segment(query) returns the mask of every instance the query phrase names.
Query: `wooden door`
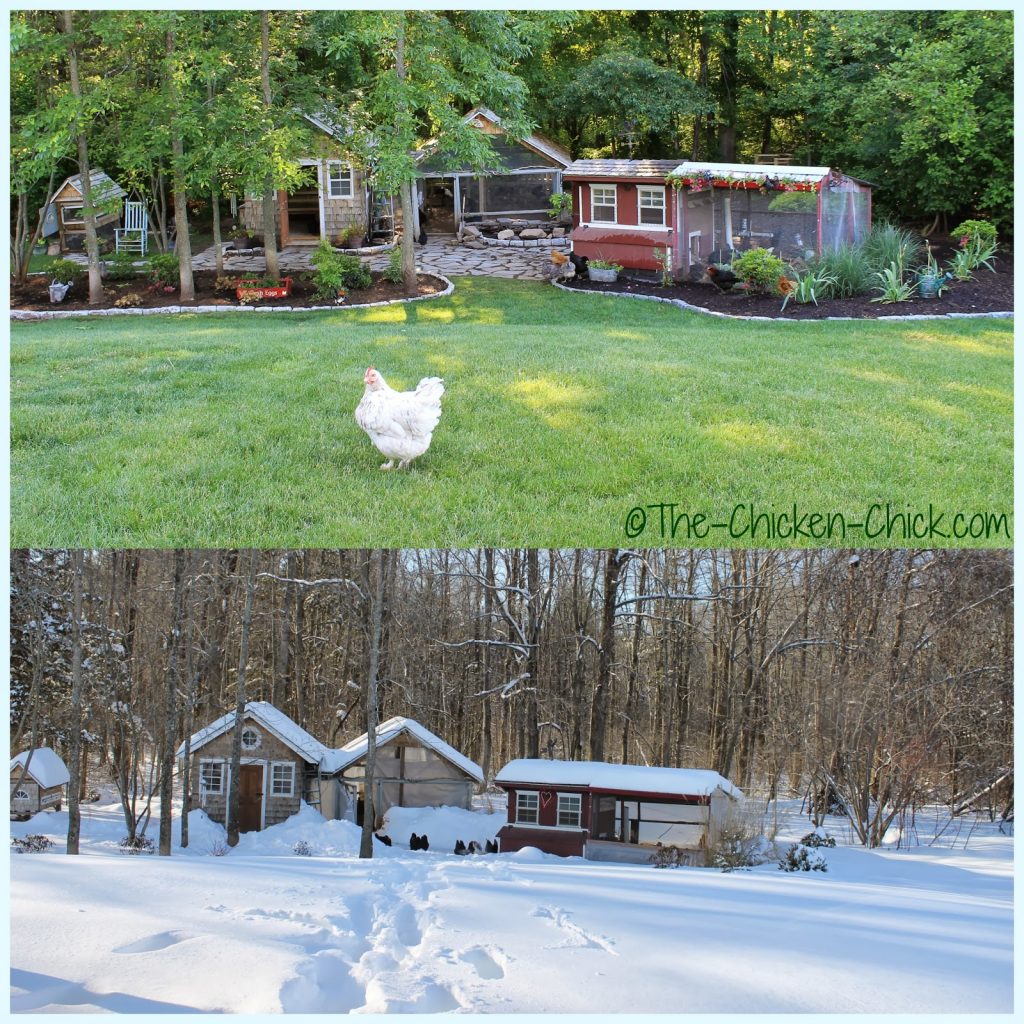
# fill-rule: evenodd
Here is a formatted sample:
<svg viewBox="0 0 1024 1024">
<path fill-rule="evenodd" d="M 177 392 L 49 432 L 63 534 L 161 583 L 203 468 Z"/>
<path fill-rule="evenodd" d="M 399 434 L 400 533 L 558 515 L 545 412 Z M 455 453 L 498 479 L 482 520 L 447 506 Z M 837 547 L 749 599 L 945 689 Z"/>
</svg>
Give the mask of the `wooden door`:
<svg viewBox="0 0 1024 1024">
<path fill-rule="evenodd" d="M 263 765 L 241 765 L 240 769 L 239 784 L 239 823 L 240 832 L 259 831 L 262 826 L 263 770 Z"/>
</svg>

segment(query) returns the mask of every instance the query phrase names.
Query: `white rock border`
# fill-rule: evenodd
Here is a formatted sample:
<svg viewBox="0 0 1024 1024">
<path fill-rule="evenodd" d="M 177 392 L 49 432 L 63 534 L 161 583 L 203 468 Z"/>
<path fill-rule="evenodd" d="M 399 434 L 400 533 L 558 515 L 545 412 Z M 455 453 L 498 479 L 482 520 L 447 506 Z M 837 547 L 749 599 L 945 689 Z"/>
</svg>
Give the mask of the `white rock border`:
<svg viewBox="0 0 1024 1024">
<path fill-rule="evenodd" d="M 630 293 L 581 289 L 569 287 L 556 281 L 551 281 L 556 288 L 574 294 L 582 294 L 651 301 L 673 305 L 686 311 L 724 319 L 744 321 L 757 321 L 777 323 L 817 323 L 843 321 L 847 322 L 904 321 L 918 321 L 991 318 L 996 319 L 1012 319 L 1015 314 L 1011 311 L 973 313 L 915 314 L 882 316 L 869 318 L 847 317 L 829 317 L 798 319 L 781 317 L 751 316 L 724 313 L 693 305 L 682 300 Z"/>
<path fill-rule="evenodd" d="M 367 303 L 295 307 L 285 306 L 218 305 L 179 306 L 93 310 L 47 310 L 43 311 L 10 310 L 10 318 L 14 321 L 32 321 L 100 316 L 145 315 L 164 315 L 251 312 L 258 313 L 302 313 L 312 311 L 343 311 L 349 309 L 360 309 L 437 299 L 449 296 L 454 290 L 454 282 L 442 274 L 430 271 L 422 271 L 423 275 L 432 277 L 444 283 L 444 289 L 434 294 Z"/>
</svg>

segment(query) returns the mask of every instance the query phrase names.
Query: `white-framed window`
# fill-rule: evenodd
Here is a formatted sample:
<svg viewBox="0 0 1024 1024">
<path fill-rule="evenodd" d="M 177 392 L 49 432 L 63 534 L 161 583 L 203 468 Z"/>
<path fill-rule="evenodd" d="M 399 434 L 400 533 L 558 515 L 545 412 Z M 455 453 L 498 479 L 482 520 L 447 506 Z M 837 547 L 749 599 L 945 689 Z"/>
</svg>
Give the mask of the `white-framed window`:
<svg viewBox="0 0 1024 1024">
<path fill-rule="evenodd" d="M 591 185 L 591 222 L 604 223 L 615 223 L 617 219 L 617 208 L 616 204 L 617 190 L 616 185 Z"/>
<path fill-rule="evenodd" d="M 208 794 L 224 794 L 224 761 L 203 761 L 200 765 L 200 788 Z"/>
<path fill-rule="evenodd" d="M 271 770 L 271 796 L 293 796 L 294 790 L 295 766 L 293 762 L 272 763 Z"/>
<path fill-rule="evenodd" d="M 349 165 L 338 162 L 328 162 L 327 166 L 328 184 L 328 197 L 333 198 L 352 198 L 354 194 L 353 168 Z"/>
<path fill-rule="evenodd" d="M 251 726 L 247 726 L 243 730 L 241 737 L 241 745 L 243 750 L 251 751 L 259 748 L 261 744 L 261 737 L 259 732 Z"/>
<path fill-rule="evenodd" d="M 13 799 L 29 799 L 29 794 L 22 789 L 18 789 L 13 795 Z"/>
<path fill-rule="evenodd" d="M 539 796 L 538 792 L 520 791 L 516 795 L 516 823 L 538 824 L 539 820 Z"/>
<path fill-rule="evenodd" d="M 62 220 L 64 224 L 80 224 L 84 223 L 84 211 L 82 206 L 63 206 L 61 209 Z"/>
<path fill-rule="evenodd" d="M 665 218 L 666 208 L 664 187 L 637 187 L 638 201 L 638 220 L 641 225 L 665 226 Z"/>
<path fill-rule="evenodd" d="M 559 827 L 566 827 L 579 828 L 581 824 L 581 795 L 577 793 L 558 793 L 557 816 L 556 822 Z"/>
</svg>

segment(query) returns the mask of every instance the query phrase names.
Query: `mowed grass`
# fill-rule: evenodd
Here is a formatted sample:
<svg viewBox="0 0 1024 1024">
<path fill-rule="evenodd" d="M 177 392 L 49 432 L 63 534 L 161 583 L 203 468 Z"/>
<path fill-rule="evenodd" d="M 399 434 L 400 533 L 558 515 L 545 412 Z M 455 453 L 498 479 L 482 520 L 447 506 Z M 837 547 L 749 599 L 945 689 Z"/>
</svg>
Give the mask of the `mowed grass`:
<svg viewBox="0 0 1024 1024">
<path fill-rule="evenodd" d="M 566 294 L 543 284 L 463 277 L 448 300 L 329 313 L 103 318 L 11 325 L 12 543 L 16 546 L 234 546 L 701 545 L 1009 544 L 1004 533 L 975 540 L 890 534 L 871 539 L 850 528 L 877 502 L 901 512 L 1012 512 L 1012 322 L 987 320 L 783 324 L 717 320 L 655 303 Z M 445 409 L 431 448 L 408 472 L 380 472 L 382 458 L 352 420 L 369 363 L 401 390 L 434 373 L 446 380 Z M 848 533 L 819 539 L 760 531 L 736 536 L 750 512 L 792 513 L 798 511 L 847 516 Z M 692 533 L 645 506 L 664 504 L 735 528 Z"/>
</svg>

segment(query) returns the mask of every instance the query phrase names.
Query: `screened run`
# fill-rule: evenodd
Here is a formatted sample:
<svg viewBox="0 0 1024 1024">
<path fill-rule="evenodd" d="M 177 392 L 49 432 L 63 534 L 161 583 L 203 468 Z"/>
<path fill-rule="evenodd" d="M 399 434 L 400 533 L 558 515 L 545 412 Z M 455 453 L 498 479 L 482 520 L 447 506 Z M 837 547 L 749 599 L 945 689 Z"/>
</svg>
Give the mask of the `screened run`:
<svg viewBox="0 0 1024 1024">
<path fill-rule="evenodd" d="M 683 847 L 695 847 L 699 845 L 707 825 L 707 807 L 654 800 L 640 800 L 618 795 L 596 795 L 593 801 L 591 831 L 592 839 L 623 842 L 635 845 L 654 845 L 658 843 Z"/>
</svg>

